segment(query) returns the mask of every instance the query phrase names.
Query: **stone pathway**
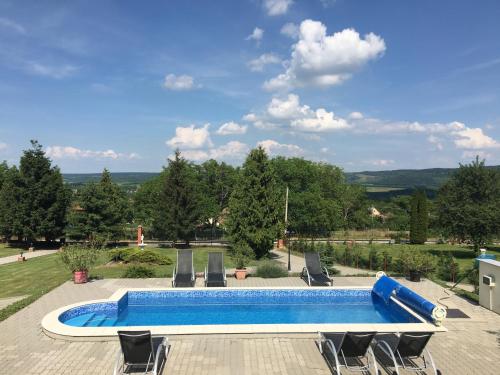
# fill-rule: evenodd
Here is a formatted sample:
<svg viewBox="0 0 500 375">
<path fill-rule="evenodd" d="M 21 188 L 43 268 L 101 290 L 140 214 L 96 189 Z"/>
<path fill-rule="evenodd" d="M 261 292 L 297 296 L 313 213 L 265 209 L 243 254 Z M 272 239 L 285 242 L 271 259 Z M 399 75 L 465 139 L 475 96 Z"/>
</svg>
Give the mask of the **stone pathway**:
<svg viewBox="0 0 500 375">
<path fill-rule="evenodd" d="M 27 260 L 41 256 L 43 256 L 53 254 L 57 252 L 59 250 L 35 250 L 37 251 L 29 252 L 24 252 L 23 254 Z M 17 262 L 18 255 L 12 255 L 14 256 L 1 257 L 0 260 L 0 265 Z"/>
<path fill-rule="evenodd" d="M 375 275 L 375 272 L 367 270 L 344 266 L 335 263 L 334 268 L 338 270 L 342 276 L 368 275 Z M 290 257 L 291 263 L 291 271 L 297 273 L 301 273 L 305 265 L 304 258 L 293 254 L 292 253 Z M 275 249 L 271 251 L 272 256 L 274 256 L 274 259 L 282 263 L 287 267 L 288 265 L 288 252 Z"/>
</svg>

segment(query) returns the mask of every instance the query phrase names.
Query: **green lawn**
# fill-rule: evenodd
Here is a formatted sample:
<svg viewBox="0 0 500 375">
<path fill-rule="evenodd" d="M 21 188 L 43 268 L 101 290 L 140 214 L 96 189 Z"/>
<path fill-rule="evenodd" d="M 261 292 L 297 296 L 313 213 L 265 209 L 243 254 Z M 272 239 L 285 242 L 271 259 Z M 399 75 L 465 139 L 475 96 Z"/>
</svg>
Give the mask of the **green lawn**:
<svg viewBox="0 0 500 375">
<path fill-rule="evenodd" d="M 59 285 L 65 281 L 70 279 L 71 275 L 63 266 L 59 261 L 57 254 L 53 254 L 30 259 L 25 262 L 17 262 L 0 266 L 0 298 L 22 295 L 29 295 L 36 294 L 40 292 L 50 290 Z"/>
<path fill-rule="evenodd" d="M 60 261 L 57 254 L 44 256 L 30 259 L 22 263 L 18 262 L 0 266 L 0 298 L 12 297 L 22 295 L 31 295 L 50 290 L 66 281 L 71 279 L 71 275 Z M 100 278 L 120 278 L 128 265 L 124 264 L 114 265 L 106 265 L 109 261 L 109 250 L 103 250 L 99 258 L 98 265 L 91 270 L 90 276 Z M 172 261 L 172 265 L 155 266 L 151 266 L 155 271 L 157 277 L 171 277 L 176 261 L 176 249 L 155 249 L 151 248 L 150 250 L 167 255 Z M 203 272 L 207 262 L 209 251 L 226 251 L 225 249 L 216 247 L 210 248 L 202 247 L 204 248 L 193 248 L 194 254 L 194 263 L 196 272 Z M 226 269 L 234 267 L 234 263 L 228 255 L 224 256 Z M 252 261 L 248 266 L 255 266 L 263 261 Z"/>
<path fill-rule="evenodd" d="M 91 277 L 106 278 L 120 278 L 125 270 L 129 266 L 126 264 L 105 265 L 109 260 L 109 255 L 105 251 L 100 258 L 100 266 L 95 267 L 90 274 Z M 177 249 L 170 249 L 151 248 L 147 249 L 162 254 L 167 255 L 172 261 L 172 265 L 160 265 L 150 266 L 154 269 L 156 277 L 171 277 L 176 263 L 177 253 Z M 201 247 L 199 248 L 193 248 L 194 267 L 196 272 L 203 272 L 207 264 L 208 258 L 208 252 L 213 251 L 222 251 L 226 253 L 226 249 L 217 247 Z M 234 268 L 234 263 L 230 256 L 225 254 L 224 258 L 225 268 Z M 257 266 L 261 261 L 252 260 L 247 266 Z"/>
<path fill-rule="evenodd" d="M 0 258 L 14 255 L 19 255 L 21 249 L 13 247 L 8 246 L 5 244 L 0 244 Z"/>
</svg>

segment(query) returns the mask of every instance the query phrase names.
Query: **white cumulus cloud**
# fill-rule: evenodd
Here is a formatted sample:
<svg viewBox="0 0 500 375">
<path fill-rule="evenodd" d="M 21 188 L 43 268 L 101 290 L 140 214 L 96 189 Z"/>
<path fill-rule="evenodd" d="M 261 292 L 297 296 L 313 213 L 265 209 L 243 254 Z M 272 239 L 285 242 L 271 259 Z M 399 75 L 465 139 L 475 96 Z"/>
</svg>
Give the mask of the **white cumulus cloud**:
<svg viewBox="0 0 500 375">
<path fill-rule="evenodd" d="M 245 125 L 241 125 L 237 123 L 231 121 L 223 124 L 220 126 L 216 133 L 220 135 L 244 134 L 245 134 L 247 130 L 247 126 Z"/>
<path fill-rule="evenodd" d="M 360 69 L 369 62 L 382 56 L 386 49 L 385 41 L 380 37 L 371 32 L 362 38 L 355 29 L 346 29 L 327 36 L 326 27 L 320 21 L 306 20 L 300 24 L 299 40 L 293 46 L 289 65 L 285 72 L 264 83 L 264 88 L 268 90 L 290 89 L 295 87 L 316 86 L 330 86 L 339 84 L 350 78 L 354 72 Z"/>
<path fill-rule="evenodd" d="M 268 139 L 258 142 L 257 146 L 261 147 L 271 156 L 275 155 L 290 156 L 298 156 L 304 154 L 304 150 L 300 147 L 296 145 L 292 144 L 283 144 L 276 141 Z"/>
<path fill-rule="evenodd" d="M 483 130 L 480 128 L 464 128 L 466 129 L 459 130 L 454 133 L 458 139 L 454 141 L 455 145 L 459 148 L 472 149 L 479 149 L 496 148 L 500 147 L 500 143 L 483 133 Z"/>
<path fill-rule="evenodd" d="M 432 134 L 427 138 L 427 139 L 429 143 L 430 143 L 435 146 L 436 149 L 440 151 L 443 150 L 444 147 L 441 141 L 441 139 Z"/>
<path fill-rule="evenodd" d="M 140 156 L 136 153 L 120 153 L 115 151 L 111 149 L 100 151 L 80 149 L 75 147 L 69 146 L 56 146 L 48 146 L 45 151 L 46 155 L 54 159 L 75 159 L 75 160 L 88 158 L 97 159 L 110 159 L 114 160 L 123 159 L 136 159 Z"/>
<path fill-rule="evenodd" d="M 267 108 L 267 111 L 270 116 L 275 119 L 292 119 L 304 116 L 308 114 L 310 110 L 309 106 L 305 105 L 300 105 L 300 100 L 298 95 L 293 94 L 289 94 L 285 99 L 278 98 L 276 97 L 272 99 Z"/>
<path fill-rule="evenodd" d="M 232 141 L 218 147 L 202 150 L 204 149 L 197 149 L 185 150 L 181 151 L 181 155 L 187 159 L 193 161 L 199 162 L 211 159 L 222 160 L 228 160 L 232 161 L 237 160 L 242 160 L 249 151 L 249 147 L 245 144 L 238 141 Z"/>
<path fill-rule="evenodd" d="M 267 14 L 270 16 L 273 16 L 282 15 L 286 13 L 291 5 L 293 4 L 293 0 L 264 0 L 263 4 Z"/>
<path fill-rule="evenodd" d="M 192 149 L 201 148 L 207 146 L 212 146 L 209 130 L 209 124 L 206 124 L 202 127 L 196 129 L 195 125 L 190 125 L 186 127 L 176 127 L 176 135 L 165 143 L 172 148 L 187 149 Z"/>
<path fill-rule="evenodd" d="M 263 71 L 265 66 L 268 65 L 275 64 L 279 64 L 281 63 L 281 59 L 276 55 L 272 53 L 266 53 L 261 55 L 257 58 L 249 61 L 247 64 L 251 71 L 259 72 Z"/>
<path fill-rule="evenodd" d="M 310 117 L 294 120 L 291 123 L 291 127 L 297 130 L 308 132 L 323 132 L 336 130 L 349 128 L 349 124 L 345 119 L 335 116 L 333 112 L 327 112 L 324 108 L 320 108 L 315 111 L 315 115 Z"/>
<path fill-rule="evenodd" d="M 280 127 L 289 127 L 292 131 L 309 132 L 326 132 L 335 130 L 346 129 L 350 127 L 348 121 L 323 108 L 319 108 L 315 110 L 311 109 L 308 105 L 301 105 L 299 96 L 295 94 L 289 94 L 285 97 L 276 97 L 272 98 L 265 112 L 261 114 L 251 113 L 244 116 L 244 120 L 251 122 L 258 128 L 271 130 Z"/>
<path fill-rule="evenodd" d="M 299 26 L 294 23 L 290 22 L 283 25 L 280 31 L 281 34 L 286 36 L 292 39 L 297 39 L 299 35 Z"/>
<path fill-rule="evenodd" d="M 363 114 L 360 112 L 358 112 L 354 111 L 356 112 L 352 112 L 349 114 L 349 118 L 355 120 L 359 120 L 364 118 Z"/>
<path fill-rule="evenodd" d="M 179 91 L 188 90 L 195 88 L 194 77 L 187 75 L 181 75 L 177 76 L 173 74 L 166 75 L 164 80 L 163 87 L 169 90 Z"/>
<path fill-rule="evenodd" d="M 264 34 L 264 30 L 258 27 L 255 27 L 252 33 L 246 37 L 246 40 L 255 40 L 258 45 L 262 39 Z"/>
</svg>

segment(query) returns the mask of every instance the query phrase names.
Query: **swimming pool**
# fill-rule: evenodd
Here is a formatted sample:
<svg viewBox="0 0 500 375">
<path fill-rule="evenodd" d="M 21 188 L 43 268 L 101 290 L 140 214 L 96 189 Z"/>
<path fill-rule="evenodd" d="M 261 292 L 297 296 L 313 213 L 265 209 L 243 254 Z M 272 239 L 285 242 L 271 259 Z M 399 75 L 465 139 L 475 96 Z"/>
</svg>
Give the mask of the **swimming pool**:
<svg viewBox="0 0 500 375">
<path fill-rule="evenodd" d="M 373 293 L 371 287 L 362 288 L 250 288 L 230 289 L 226 288 L 192 289 L 120 290 L 108 300 L 92 301 L 59 309 L 46 316 L 42 324 L 46 331 L 61 335 L 78 336 L 103 336 L 116 334 L 117 329 L 149 329 L 158 334 L 193 333 L 315 332 L 326 329 L 364 330 L 373 329 L 384 331 L 435 330 L 435 326 L 396 300 L 391 298 L 386 304 L 380 297 Z"/>
<path fill-rule="evenodd" d="M 58 319 L 64 324 L 78 327 L 119 326 L 117 327 L 168 325 L 213 325 L 236 324 L 286 324 L 339 323 L 417 323 L 418 319 L 392 301 L 387 305 L 369 290 L 306 290 L 257 290 L 198 290 L 176 291 L 129 291 L 116 303 L 105 303 L 81 306 L 64 312 Z"/>
</svg>

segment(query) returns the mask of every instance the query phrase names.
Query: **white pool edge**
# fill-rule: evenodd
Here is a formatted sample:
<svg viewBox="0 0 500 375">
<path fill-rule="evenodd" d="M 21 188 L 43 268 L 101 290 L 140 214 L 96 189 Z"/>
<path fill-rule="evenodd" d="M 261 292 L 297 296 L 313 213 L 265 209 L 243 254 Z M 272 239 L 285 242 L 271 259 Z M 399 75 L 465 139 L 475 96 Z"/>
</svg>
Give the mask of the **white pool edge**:
<svg viewBox="0 0 500 375">
<path fill-rule="evenodd" d="M 422 323 L 384 323 L 370 324 L 362 323 L 296 324 L 243 324 L 221 325 L 188 325 L 154 326 L 101 327 L 75 327 L 64 324 L 59 321 L 59 316 L 67 310 L 89 304 L 116 302 L 122 298 L 127 292 L 156 291 L 165 291 L 222 290 L 323 290 L 326 287 L 256 287 L 220 288 L 204 289 L 184 288 L 122 288 L 113 293 L 108 299 L 91 300 L 64 306 L 49 313 L 43 318 L 41 323 L 43 331 L 50 337 L 68 340 L 99 339 L 97 340 L 115 339 L 119 330 L 149 330 L 154 335 L 183 335 L 206 334 L 285 334 L 327 332 L 343 332 L 347 331 L 356 332 L 368 331 L 385 332 L 443 332 L 448 331 L 442 326 L 437 326 L 428 322 L 422 317 L 392 297 L 392 300 Z M 329 289 L 372 290 L 371 286 L 365 287 L 329 287 Z"/>
</svg>

